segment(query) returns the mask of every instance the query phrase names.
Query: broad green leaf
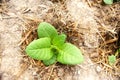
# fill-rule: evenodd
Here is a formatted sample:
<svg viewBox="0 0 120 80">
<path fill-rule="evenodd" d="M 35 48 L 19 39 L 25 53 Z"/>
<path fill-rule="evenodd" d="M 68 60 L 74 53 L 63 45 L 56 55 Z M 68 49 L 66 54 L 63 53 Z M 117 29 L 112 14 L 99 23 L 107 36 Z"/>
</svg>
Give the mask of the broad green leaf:
<svg viewBox="0 0 120 80">
<path fill-rule="evenodd" d="M 46 60 L 50 59 L 53 55 L 53 51 L 52 53 L 50 46 L 51 48 L 51 44 L 50 41 L 51 43 L 50 38 L 40 38 L 42 39 L 38 39 L 33 41 L 28 45 L 26 49 L 26 53 L 32 58 L 38 60 Z"/>
<path fill-rule="evenodd" d="M 108 56 L 109 64 L 112 65 L 116 62 L 116 56 L 112 55 L 110 56 Z"/>
<path fill-rule="evenodd" d="M 43 22 L 39 24 L 37 32 L 38 32 L 38 37 L 40 38 L 44 37 L 48 37 L 52 39 L 54 38 L 54 36 L 58 35 L 57 31 L 51 24 L 44 22 Z"/>
<path fill-rule="evenodd" d="M 79 49 L 75 46 L 69 43 L 65 43 L 63 46 L 62 50 L 60 51 L 59 52 L 58 56 L 57 57 L 57 61 L 63 64 L 68 64 L 73 65 L 81 63 L 84 61 L 83 56 L 80 50 L 81 49 Z"/>
<path fill-rule="evenodd" d="M 113 0 L 104 0 L 104 3 L 107 4 L 113 4 Z"/>
<path fill-rule="evenodd" d="M 63 45 L 66 39 L 66 35 L 64 34 L 60 34 L 62 35 L 58 35 L 54 37 L 52 43 L 53 45 L 59 47 L 57 48 L 61 48 Z"/>
<path fill-rule="evenodd" d="M 56 61 L 56 55 L 54 55 L 51 59 L 47 60 L 43 60 L 43 63 L 47 66 L 54 64 Z"/>
</svg>

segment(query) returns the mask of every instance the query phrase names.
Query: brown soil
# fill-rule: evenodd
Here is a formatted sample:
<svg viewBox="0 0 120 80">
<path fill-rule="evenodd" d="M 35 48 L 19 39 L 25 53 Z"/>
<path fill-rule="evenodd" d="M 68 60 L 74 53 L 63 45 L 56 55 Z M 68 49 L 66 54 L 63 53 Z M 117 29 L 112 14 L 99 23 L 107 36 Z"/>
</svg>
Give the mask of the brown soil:
<svg viewBox="0 0 120 80">
<path fill-rule="evenodd" d="M 115 3 L 111 5 L 107 5 L 103 4 L 102 0 L 94 0 L 96 1 L 88 0 L 73 0 L 75 1 L 69 0 L 23 0 L 25 1 L 17 0 L 9 0 L 11 1 L 6 1 L 0 2 L 0 42 L 1 40 L 0 47 L 0 80 L 119 80 L 120 78 L 120 55 L 117 56 L 117 60 L 115 64 L 111 67 L 108 63 L 108 56 L 114 54 L 119 47 L 120 45 L 120 36 L 119 38 L 120 32 L 120 3 Z M 77 65 L 73 66 L 63 65 L 59 63 L 46 67 L 41 61 L 37 61 L 32 59 L 26 55 L 25 50 L 26 46 L 32 41 L 37 38 L 37 32 L 36 32 L 38 24 L 44 21 L 48 22 L 55 26 L 59 33 L 64 33 L 68 36 L 67 41 L 74 44 L 79 48 L 82 50 L 85 60 L 82 64 Z"/>
</svg>

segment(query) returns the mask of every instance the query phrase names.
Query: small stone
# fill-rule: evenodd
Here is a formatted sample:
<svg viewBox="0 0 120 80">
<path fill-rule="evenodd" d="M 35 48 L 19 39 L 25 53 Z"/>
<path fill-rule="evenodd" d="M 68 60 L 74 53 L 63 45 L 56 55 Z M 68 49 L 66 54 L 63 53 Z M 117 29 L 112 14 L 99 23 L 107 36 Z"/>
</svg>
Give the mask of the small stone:
<svg viewBox="0 0 120 80">
<path fill-rule="evenodd" d="M 98 73 L 102 71 L 102 68 L 99 66 L 96 67 L 96 72 L 98 72 Z"/>
</svg>

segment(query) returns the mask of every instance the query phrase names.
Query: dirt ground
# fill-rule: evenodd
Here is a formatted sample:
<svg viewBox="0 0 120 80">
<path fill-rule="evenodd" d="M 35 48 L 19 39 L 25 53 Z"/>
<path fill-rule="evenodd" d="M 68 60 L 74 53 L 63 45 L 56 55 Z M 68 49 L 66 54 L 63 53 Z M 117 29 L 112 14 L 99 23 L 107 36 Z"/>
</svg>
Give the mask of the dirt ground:
<svg viewBox="0 0 120 80">
<path fill-rule="evenodd" d="M 116 64 L 114 66 L 110 66 L 107 59 L 109 55 L 114 54 L 119 47 L 120 46 L 119 42 L 120 36 L 119 38 L 120 32 L 120 3 L 115 3 L 112 5 L 106 5 L 102 3 L 102 0 L 47 0 L 8 0 L 0 3 L 0 58 L 0 80 L 120 80 L 120 55 L 118 55 Z M 33 40 L 37 38 L 36 31 L 37 26 L 41 21 L 45 21 L 50 23 L 55 26 L 57 30 L 61 33 L 63 32 L 68 36 L 67 41 L 72 43 L 74 44 L 81 49 L 84 56 L 85 61 L 81 64 L 73 66 L 64 65 L 57 63 L 48 67 L 45 66 L 41 61 L 37 61 L 32 59 L 26 55 L 25 51 L 24 51 L 26 46 Z"/>
</svg>

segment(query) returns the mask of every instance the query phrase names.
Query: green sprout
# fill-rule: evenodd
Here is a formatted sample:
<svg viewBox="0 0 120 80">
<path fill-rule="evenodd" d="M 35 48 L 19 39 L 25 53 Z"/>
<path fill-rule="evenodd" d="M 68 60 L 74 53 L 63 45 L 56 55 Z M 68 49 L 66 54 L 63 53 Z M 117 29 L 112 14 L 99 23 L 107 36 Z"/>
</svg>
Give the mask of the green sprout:
<svg viewBox="0 0 120 80">
<path fill-rule="evenodd" d="M 113 4 L 113 0 L 103 0 L 105 4 Z"/>
<path fill-rule="evenodd" d="M 116 64 L 115 63 L 117 59 L 116 58 L 120 52 L 120 49 L 118 49 L 115 54 L 115 55 L 108 56 L 108 60 L 110 65 Z"/>
<path fill-rule="evenodd" d="M 110 65 L 113 65 L 116 61 L 116 56 L 114 55 L 110 55 L 112 56 L 108 56 L 108 60 Z"/>
<path fill-rule="evenodd" d="M 109 4 L 108 5 L 115 3 L 113 2 L 119 2 L 120 0 L 103 0 L 105 4 Z"/>
<path fill-rule="evenodd" d="M 50 24 L 45 22 L 41 22 L 43 23 L 40 23 L 37 30 L 39 39 L 33 41 L 26 47 L 26 51 L 27 55 L 34 59 L 38 60 L 42 60 L 45 65 L 48 66 L 53 64 L 57 62 L 64 64 L 73 65 L 79 64 L 83 62 L 84 60 L 83 56 L 79 48 L 78 48 L 74 45 L 70 43 L 66 42 L 66 37 L 68 37 L 64 34 L 58 34 L 57 30 Z"/>
</svg>

